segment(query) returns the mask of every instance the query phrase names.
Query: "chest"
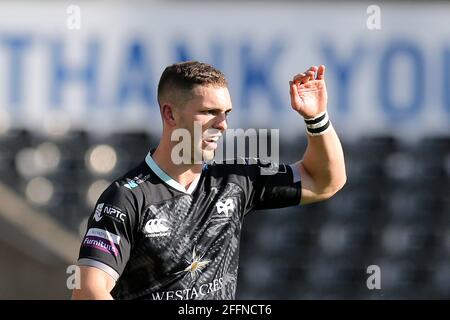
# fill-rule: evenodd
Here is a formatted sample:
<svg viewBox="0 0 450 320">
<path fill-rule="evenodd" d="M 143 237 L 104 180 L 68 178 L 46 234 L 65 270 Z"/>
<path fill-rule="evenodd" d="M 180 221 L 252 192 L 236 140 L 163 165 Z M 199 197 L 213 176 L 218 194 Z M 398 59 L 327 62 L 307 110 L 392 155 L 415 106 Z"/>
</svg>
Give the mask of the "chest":
<svg viewBox="0 0 450 320">
<path fill-rule="evenodd" d="M 217 186 L 201 190 L 196 194 L 187 194 L 157 203 L 152 203 L 147 206 L 141 216 L 137 235 L 140 244 L 153 254 L 159 255 L 180 255 L 184 251 L 191 252 L 193 246 L 207 248 L 221 244 L 225 245 L 229 239 L 240 232 L 243 214 L 245 209 L 245 196 L 240 187 L 232 182 L 222 186 Z"/>
</svg>

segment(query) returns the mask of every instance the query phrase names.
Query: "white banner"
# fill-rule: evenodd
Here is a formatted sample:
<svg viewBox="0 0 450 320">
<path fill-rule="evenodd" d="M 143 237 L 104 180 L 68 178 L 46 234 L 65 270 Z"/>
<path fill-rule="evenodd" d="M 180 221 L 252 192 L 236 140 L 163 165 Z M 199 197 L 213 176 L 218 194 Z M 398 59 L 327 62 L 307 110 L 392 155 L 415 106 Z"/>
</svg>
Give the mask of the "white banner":
<svg viewBox="0 0 450 320">
<path fill-rule="evenodd" d="M 341 135 L 348 137 L 387 132 L 403 138 L 417 138 L 430 134 L 450 134 L 450 5 L 445 3 L 421 4 L 384 3 L 372 8 L 360 3 L 336 4 L 232 2 L 145 3 L 141 1 L 113 2 L 11 2 L 0 2 L 0 125 L 26 127 L 36 130 L 67 123 L 72 126 L 105 133 L 126 130 L 147 130 L 158 134 L 161 128 L 159 112 L 156 102 L 156 89 L 159 77 L 166 65 L 182 60 L 193 59 L 211 63 L 223 71 L 229 80 L 234 109 L 230 117 L 230 128 L 280 128 L 280 138 L 304 134 L 304 125 L 300 117 L 290 107 L 288 82 L 294 74 L 304 71 L 311 65 L 326 64 L 330 118 Z"/>
</svg>

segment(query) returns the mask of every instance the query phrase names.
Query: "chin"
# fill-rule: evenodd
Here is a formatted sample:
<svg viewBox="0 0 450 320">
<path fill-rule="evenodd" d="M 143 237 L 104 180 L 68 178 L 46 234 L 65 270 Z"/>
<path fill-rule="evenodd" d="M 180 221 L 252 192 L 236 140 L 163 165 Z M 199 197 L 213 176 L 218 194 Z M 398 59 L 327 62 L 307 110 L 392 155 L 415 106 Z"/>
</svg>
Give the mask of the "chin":
<svg viewBox="0 0 450 320">
<path fill-rule="evenodd" d="M 202 157 L 203 161 L 209 161 L 213 160 L 215 154 L 215 150 L 203 150 L 202 153 Z"/>
<path fill-rule="evenodd" d="M 194 157 L 193 156 L 191 160 L 193 164 L 201 164 L 202 162 L 209 161 L 213 160 L 213 159 L 215 155 L 215 149 L 209 149 L 199 148 L 194 151 L 195 156 Z"/>
</svg>

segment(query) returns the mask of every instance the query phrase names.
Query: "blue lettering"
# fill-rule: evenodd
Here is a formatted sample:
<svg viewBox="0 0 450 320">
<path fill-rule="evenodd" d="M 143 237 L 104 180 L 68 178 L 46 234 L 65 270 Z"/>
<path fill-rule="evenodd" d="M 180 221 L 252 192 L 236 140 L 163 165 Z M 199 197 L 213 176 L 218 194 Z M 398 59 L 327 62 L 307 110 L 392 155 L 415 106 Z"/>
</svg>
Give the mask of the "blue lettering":
<svg viewBox="0 0 450 320">
<path fill-rule="evenodd" d="M 183 62 L 187 61 L 194 60 L 185 42 L 177 42 L 175 45 L 175 62 Z"/>
<path fill-rule="evenodd" d="M 182 41 L 175 43 L 175 62 L 179 62 L 195 60 L 199 60 L 203 61 L 203 59 L 195 57 L 196 56 L 192 55 L 186 43 Z M 216 41 L 211 44 L 210 51 L 210 57 L 206 61 L 210 62 L 215 68 L 222 69 L 223 63 L 223 47 L 221 43 Z"/>
<path fill-rule="evenodd" d="M 255 89 L 259 89 L 259 93 L 264 94 L 268 99 L 272 108 L 277 111 L 282 104 L 283 106 L 282 100 L 277 90 L 276 91 L 277 86 L 272 82 L 275 78 L 273 74 L 276 64 L 280 58 L 283 48 L 280 42 L 277 41 L 272 43 L 268 51 L 265 56 L 258 56 L 254 54 L 248 42 L 242 44 L 240 54 L 242 75 L 241 90 L 241 99 L 240 104 L 242 108 L 248 108 L 251 104 L 251 96 Z"/>
<path fill-rule="evenodd" d="M 393 121 L 396 121 L 416 115 L 423 105 L 424 100 L 425 82 L 424 61 L 417 47 L 411 43 L 402 41 L 394 41 L 387 48 L 382 56 L 378 79 L 379 79 L 379 95 L 381 104 L 383 108 Z M 409 80 L 413 86 L 412 94 L 410 103 L 403 105 L 395 104 L 392 100 L 392 90 L 396 90 L 396 84 L 392 82 L 393 77 L 391 72 L 395 72 L 392 61 L 397 55 L 401 55 L 410 60 L 413 73 Z M 407 79 L 401 79 L 406 81 Z"/>
<path fill-rule="evenodd" d="M 345 59 L 338 59 L 334 49 L 329 43 L 322 43 L 321 50 L 325 58 L 325 63 L 324 63 L 329 71 L 336 75 L 336 94 L 337 99 L 336 106 L 338 110 L 337 115 L 344 115 L 350 110 L 350 88 L 356 69 L 359 65 L 361 63 L 364 52 L 363 48 L 359 44 L 354 48 L 349 58 Z"/>
<path fill-rule="evenodd" d="M 79 69 L 66 65 L 63 59 L 64 46 L 61 41 L 55 41 L 51 43 L 51 75 L 52 73 L 51 82 L 50 104 L 54 106 L 60 106 L 63 102 L 62 96 L 64 85 L 71 81 L 79 81 L 85 85 L 87 89 L 87 105 L 92 106 L 97 104 L 98 88 L 98 74 L 97 70 L 99 63 L 99 46 L 97 41 L 89 41 L 87 48 L 87 60 L 85 65 L 78 68 Z"/>
<path fill-rule="evenodd" d="M 445 48 L 443 54 L 443 69 L 442 67 L 443 75 L 443 82 L 442 86 L 443 94 L 443 101 L 445 110 L 450 114 L 450 49 Z"/>
<path fill-rule="evenodd" d="M 22 102 L 23 68 L 23 56 L 24 50 L 30 43 L 30 39 L 26 36 L 21 37 L 7 37 L 3 42 L 5 46 L 9 47 L 10 51 L 10 59 L 8 65 L 10 66 L 9 71 L 9 83 L 10 87 L 9 98 L 9 103 L 13 106 L 20 106 Z"/>
<path fill-rule="evenodd" d="M 134 41 L 129 45 L 128 54 L 124 68 L 124 72 L 121 74 L 117 100 L 119 106 L 124 106 L 133 94 L 143 100 L 147 106 L 151 106 L 156 103 L 155 96 L 153 92 L 155 87 L 153 82 L 150 77 L 150 67 L 146 59 L 146 50 L 142 43 L 138 41 Z"/>
</svg>

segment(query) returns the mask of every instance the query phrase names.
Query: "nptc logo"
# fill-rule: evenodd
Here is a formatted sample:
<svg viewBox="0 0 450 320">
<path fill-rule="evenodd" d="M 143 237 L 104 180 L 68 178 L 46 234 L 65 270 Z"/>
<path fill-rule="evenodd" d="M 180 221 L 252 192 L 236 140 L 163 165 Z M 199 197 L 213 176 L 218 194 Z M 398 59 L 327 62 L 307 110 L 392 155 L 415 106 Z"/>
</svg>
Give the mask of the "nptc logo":
<svg viewBox="0 0 450 320">
<path fill-rule="evenodd" d="M 95 211 L 94 217 L 95 221 L 99 222 L 102 218 L 102 214 L 104 203 L 99 203 L 96 208 Z"/>
<path fill-rule="evenodd" d="M 104 203 L 99 203 L 101 204 L 98 204 L 95 210 L 94 219 L 98 222 L 103 218 L 104 214 L 105 214 L 113 219 L 117 221 L 124 222 L 125 222 L 125 218 L 126 216 L 120 209 L 107 204 L 106 206 Z"/>
</svg>

